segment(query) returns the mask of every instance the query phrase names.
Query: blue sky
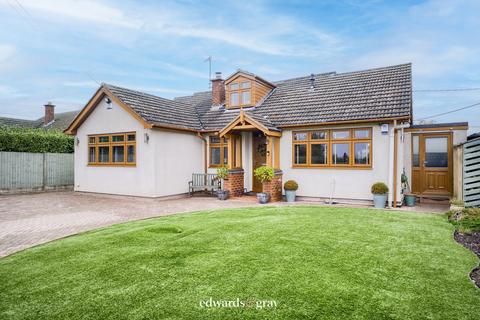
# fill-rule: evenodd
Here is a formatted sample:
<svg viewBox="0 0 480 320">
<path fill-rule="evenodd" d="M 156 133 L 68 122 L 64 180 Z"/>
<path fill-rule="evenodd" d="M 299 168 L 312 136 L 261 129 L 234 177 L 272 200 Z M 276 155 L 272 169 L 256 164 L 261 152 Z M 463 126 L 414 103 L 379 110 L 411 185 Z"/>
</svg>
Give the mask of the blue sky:
<svg viewBox="0 0 480 320">
<path fill-rule="evenodd" d="M 238 68 L 246 69 L 272 81 L 319 72 L 344 72 L 409 62 L 413 63 L 414 89 L 480 88 L 480 1 L 217 1 L 148 1 L 0 0 L 0 115 L 34 119 L 43 115 L 43 103 L 50 101 L 57 105 L 57 112 L 78 109 L 86 103 L 101 82 L 116 84 L 170 98 L 208 89 L 208 64 L 203 62 L 208 55 L 213 56 L 213 70 L 229 74 Z M 418 119 L 460 107 L 480 102 L 480 90 L 450 92 L 414 92 L 414 117 Z M 469 121 L 473 131 L 480 131 L 480 105 L 467 110 L 432 119 L 438 122 Z"/>
</svg>

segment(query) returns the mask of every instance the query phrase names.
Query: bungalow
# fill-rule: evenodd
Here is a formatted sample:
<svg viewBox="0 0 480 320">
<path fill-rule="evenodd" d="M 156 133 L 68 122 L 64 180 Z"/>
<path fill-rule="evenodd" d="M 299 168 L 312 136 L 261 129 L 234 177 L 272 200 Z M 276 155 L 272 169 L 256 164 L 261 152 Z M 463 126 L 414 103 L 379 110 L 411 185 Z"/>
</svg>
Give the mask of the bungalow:
<svg viewBox="0 0 480 320">
<path fill-rule="evenodd" d="M 212 90 L 170 100 L 134 90 L 103 84 L 66 130 L 68 134 L 76 135 L 75 156 L 75 190 L 80 191 L 150 197 L 163 197 L 186 194 L 192 173 L 214 173 L 219 166 L 226 165 L 229 169 L 229 178 L 225 186 L 235 197 L 247 192 L 261 192 L 262 186 L 252 173 L 255 168 L 266 165 L 276 169 L 272 192 L 273 200 L 281 199 L 281 181 L 295 179 L 299 185 L 297 195 L 302 197 L 371 200 L 370 186 L 377 181 L 385 182 L 389 187 L 389 205 L 396 205 L 402 202 L 401 175 L 405 172 L 415 193 L 422 195 L 447 197 L 452 194 L 453 164 L 452 145 L 466 141 L 468 123 L 413 125 L 411 64 L 399 65 L 348 73 L 323 73 L 273 82 L 246 71 L 239 70 L 223 80 L 220 72 L 212 79 Z"/>
</svg>

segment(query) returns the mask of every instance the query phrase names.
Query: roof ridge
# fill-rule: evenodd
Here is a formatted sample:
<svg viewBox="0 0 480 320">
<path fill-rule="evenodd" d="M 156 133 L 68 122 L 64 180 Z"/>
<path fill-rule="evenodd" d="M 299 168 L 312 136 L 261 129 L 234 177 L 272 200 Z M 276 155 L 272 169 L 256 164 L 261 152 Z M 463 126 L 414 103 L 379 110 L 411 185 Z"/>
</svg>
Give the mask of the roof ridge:
<svg viewBox="0 0 480 320">
<path fill-rule="evenodd" d="M 118 88 L 118 89 L 131 91 L 143 96 L 148 96 L 163 100 L 172 102 L 186 106 L 191 106 L 187 104 L 179 101 L 173 100 L 175 99 L 170 99 L 159 96 L 145 92 L 134 89 L 132 89 L 120 86 L 110 84 L 106 83 L 102 83 L 102 85 L 104 85 L 108 87 Z"/>
</svg>

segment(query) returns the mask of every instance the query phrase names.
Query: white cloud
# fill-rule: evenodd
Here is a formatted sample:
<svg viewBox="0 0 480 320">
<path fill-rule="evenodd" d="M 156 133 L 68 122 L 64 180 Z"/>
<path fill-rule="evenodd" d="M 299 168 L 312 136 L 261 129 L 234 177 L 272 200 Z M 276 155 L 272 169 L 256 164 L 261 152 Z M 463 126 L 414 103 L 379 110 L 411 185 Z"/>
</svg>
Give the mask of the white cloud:
<svg viewBox="0 0 480 320">
<path fill-rule="evenodd" d="M 10 99 L 19 98 L 25 96 L 25 94 L 20 92 L 14 88 L 11 87 L 6 85 L 0 85 L 0 96 L 4 99 Z"/>
<path fill-rule="evenodd" d="M 181 66 L 170 63 L 162 62 L 157 62 L 156 65 L 157 66 L 165 70 L 171 71 L 175 73 L 189 76 L 204 79 L 208 79 L 208 75 L 203 72 L 200 72 L 196 70 Z"/>
<path fill-rule="evenodd" d="M 131 28 L 137 29 L 141 27 L 141 22 L 135 19 L 131 18 L 131 14 L 126 13 L 119 9 L 108 5 L 99 1 L 84 0 L 80 1 L 70 0 L 64 0 L 60 1 L 52 0 L 44 0 L 40 1 L 36 0 L 23 0 L 21 5 L 31 12 L 34 19 L 37 18 L 36 12 L 38 11 L 42 14 L 50 14 L 52 19 L 59 18 L 63 18 L 79 20 L 101 24 L 110 25 L 118 27 Z"/>
<path fill-rule="evenodd" d="M 16 53 L 16 49 L 14 46 L 7 44 L 0 44 L 0 71 L 4 69 L 6 69 L 11 66 L 11 61 L 13 57 L 14 57 Z"/>
</svg>

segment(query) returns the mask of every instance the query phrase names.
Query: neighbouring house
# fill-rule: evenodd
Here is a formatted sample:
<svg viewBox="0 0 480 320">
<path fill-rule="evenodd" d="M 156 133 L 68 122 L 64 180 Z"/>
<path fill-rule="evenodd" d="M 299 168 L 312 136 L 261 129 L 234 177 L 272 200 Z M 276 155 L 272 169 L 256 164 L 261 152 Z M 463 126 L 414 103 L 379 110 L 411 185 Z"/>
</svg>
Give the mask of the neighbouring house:
<svg viewBox="0 0 480 320">
<path fill-rule="evenodd" d="M 61 131 L 67 129 L 70 124 L 79 112 L 79 110 L 60 113 L 55 113 L 55 105 L 49 102 L 44 105 L 44 116 L 36 120 L 28 120 L 16 118 L 0 117 L 0 126 L 10 126 L 26 128 L 36 128 L 55 129 Z"/>
<path fill-rule="evenodd" d="M 396 205 L 402 202 L 401 174 L 406 172 L 414 193 L 425 196 L 449 197 L 452 192 L 452 145 L 466 141 L 468 123 L 456 123 L 425 125 L 412 125 L 412 80 L 411 63 L 355 72 L 342 73 L 328 72 L 274 82 L 240 69 L 225 79 L 218 72 L 212 82 L 212 91 L 201 92 L 171 100 L 129 89 L 103 84 L 67 129 L 66 133 L 76 135 L 75 154 L 75 190 L 80 191 L 150 197 L 162 197 L 186 194 L 192 173 L 214 173 L 219 166 L 228 165 L 230 175 L 224 186 L 235 196 L 251 191 L 256 192 L 262 191 L 262 186 L 253 175 L 253 170 L 263 164 L 277 169 L 274 181 L 267 186 L 274 200 L 281 199 L 282 182 L 293 178 L 300 185 L 296 195 L 301 197 L 364 200 L 371 200 L 370 186 L 379 180 L 390 186 L 389 205 Z"/>
</svg>

